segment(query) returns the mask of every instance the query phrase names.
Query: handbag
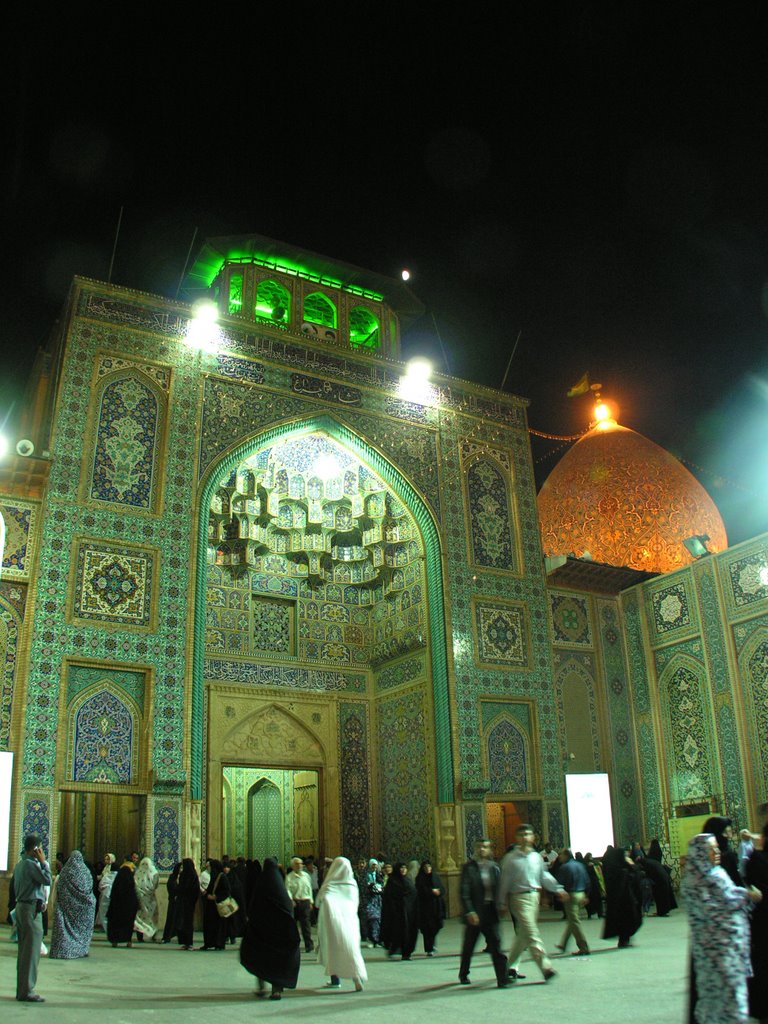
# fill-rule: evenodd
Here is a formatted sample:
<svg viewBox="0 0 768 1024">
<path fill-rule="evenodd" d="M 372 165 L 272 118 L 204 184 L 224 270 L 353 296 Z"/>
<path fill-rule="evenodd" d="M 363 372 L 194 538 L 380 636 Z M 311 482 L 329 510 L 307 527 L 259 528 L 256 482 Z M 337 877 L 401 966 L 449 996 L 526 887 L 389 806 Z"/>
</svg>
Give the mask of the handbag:
<svg viewBox="0 0 768 1024">
<path fill-rule="evenodd" d="M 216 903 L 216 908 L 220 917 L 227 918 L 237 912 L 239 908 L 238 904 L 234 898 L 230 896 Z"/>
</svg>

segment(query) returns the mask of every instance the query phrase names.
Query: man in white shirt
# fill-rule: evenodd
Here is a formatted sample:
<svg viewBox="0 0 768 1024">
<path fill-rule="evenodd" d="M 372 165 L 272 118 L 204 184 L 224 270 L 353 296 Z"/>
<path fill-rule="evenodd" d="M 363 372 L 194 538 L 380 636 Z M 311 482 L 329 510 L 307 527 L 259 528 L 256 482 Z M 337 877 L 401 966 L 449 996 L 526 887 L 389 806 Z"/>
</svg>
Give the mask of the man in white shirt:
<svg viewBox="0 0 768 1024">
<path fill-rule="evenodd" d="M 542 888 L 557 894 L 565 903 L 570 897 L 546 868 L 542 857 L 533 847 L 534 833 L 530 824 L 521 824 L 516 831 L 517 846 L 503 858 L 501 865 L 501 876 L 498 899 L 500 910 L 506 909 L 508 903 L 516 924 L 516 937 L 509 955 L 509 974 L 511 980 L 525 977 L 518 972 L 519 960 L 527 948 L 542 972 L 545 981 L 549 981 L 556 974 L 546 953 L 538 926 L 538 914 Z"/>
<path fill-rule="evenodd" d="M 310 917 L 313 904 L 311 880 L 309 874 L 305 872 L 302 858 L 294 857 L 291 862 L 292 869 L 286 877 L 285 884 L 294 906 L 294 917 L 300 928 L 306 952 L 313 952 L 314 946 L 311 935 Z"/>
</svg>

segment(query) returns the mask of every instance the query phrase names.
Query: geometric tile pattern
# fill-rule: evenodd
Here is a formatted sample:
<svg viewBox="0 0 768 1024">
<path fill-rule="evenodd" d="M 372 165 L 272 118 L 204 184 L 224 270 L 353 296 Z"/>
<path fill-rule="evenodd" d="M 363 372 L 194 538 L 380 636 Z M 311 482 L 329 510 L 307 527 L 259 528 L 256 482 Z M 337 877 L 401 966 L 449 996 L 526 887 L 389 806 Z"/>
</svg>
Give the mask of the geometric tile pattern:
<svg viewBox="0 0 768 1024">
<path fill-rule="evenodd" d="M 152 830 L 152 836 L 153 860 L 159 871 L 171 871 L 175 863 L 179 860 L 180 852 L 181 824 L 181 802 L 178 798 L 154 799 L 152 805 L 154 820 Z"/>
<path fill-rule="evenodd" d="M 105 688 L 89 697 L 73 711 L 71 753 L 71 769 L 67 776 L 76 782 L 127 784 L 136 783 L 135 773 L 137 754 L 134 744 L 138 725 L 130 708 L 118 696 Z"/>
<path fill-rule="evenodd" d="M 691 612 L 687 586 L 683 580 L 652 593 L 652 608 L 653 622 L 657 634 L 662 635 L 678 630 L 691 624 Z"/>
<path fill-rule="evenodd" d="M 509 793 L 525 793 L 529 790 L 527 749 L 528 745 L 528 738 L 514 722 L 505 716 L 494 721 L 488 729 L 485 737 L 488 768 L 491 792 L 496 794 Z"/>
<path fill-rule="evenodd" d="M 553 631 L 555 643 L 559 643 L 587 647 L 592 646 L 592 641 L 589 616 L 586 600 L 582 597 L 572 594 L 566 594 L 550 592 L 550 605 Z"/>
<path fill-rule="evenodd" d="M 746 607 L 760 601 L 768 600 L 768 579 L 766 567 L 768 566 L 768 552 L 764 549 L 731 561 L 727 566 L 727 579 L 733 606 L 738 609 Z"/>
<path fill-rule="evenodd" d="M 464 832 L 465 849 L 467 858 L 473 857 L 476 842 L 484 837 L 483 816 L 481 807 L 471 807 L 465 805 L 464 820 L 465 827 Z M 496 856 L 499 856 L 499 851 L 496 851 Z"/>
<path fill-rule="evenodd" d="M 279 654 L 295 655 L 295 637 L 294 633 L 295 603 L 254 595 L 252 599 L 252 628 L 253 650 Z"/>
<path fill-rule="evenodd" d="M 425 734 L 426 718 L 424 693 L 420 688 L 407 692 L 379 698 L 377 702 L 379 748 L 382 754 L 379 760 L 379 780 L 384 848 L 391 860 L 430 857 L 431 839 L 432 792 L 430 784 L 425 784 L 432 774 L 428 769 Z"/>
<path fill-rule="evenodd" d="M 497 570 L 516 571 L 516 563 L 514 538 L 507 482 L 498 465 L 490 458 L 479 458 L 468 467 L 466 481 L 472 561 L 475 565 Z"/>
<path fill-rule="evenodd" d="M 635 591 L 628 591 L 622 598 L 629 659 L 629 673 L 624 658 L 617 600 L 598 599 L 596 612 L 601 642 L 600 649 L 603 665 L 604 690 L 608 713 L 609 733 L 609 747 L 613 764 L 612 793 L 615 832 L 617 836 L 640 835 L 642 822 L 640 803 L 642 796 L 646 796 L 646 806 L 659 801 L 656 779 L 656 755 L 654 747 L 643 753 L 642 791 L 638 783 L 635 761 L 635 734 L 632 715 L 633 707 L 632 695 L 636 697 L 638 686 L 642 689 L 645 669 L 642 654 L 642 641 L 638 634 L 638 601 Z M 626 735 L 626 743 L 618 741 Z"/>
<path fill-rule="evenodd" d="M 15 584 L 0 581 L 0 750 L 8 750 L 10 746 L 11 715 L 16 677 L 19 638 L 23 619 L 27 588 L 26 584 Z"/>
<path fill-rule="evenodd" d="M 153 616 L 153 591 L 157 570 L 157 552 L 93 540 L 77 540 L 74 554 L 75 578 L 72 615 L 73 619 L 143 628 L 150 628 Z"/>
<path fill-rule="evenodd" d="M 517 668 L 527 668 L 529 664 L 529 646 L 525 607 L 522 603 L 500 602 L 488 602 L 477 600 L 474 605 L 477 652 L 476 656 L 478 664 L 493 666 L 513 666 Z"/>
<path fill-rule="evenodd" d="M 372 815 L 369 786 L 370 757 L 368 735 L 368 704 L 361 702 L 339 702 L 339 730 L 341 801 L 344 813 L 342 824 L 342 847 L 348 856 L 357 858 L 369 854 L 372 849 L 371 819 Z"/>
<path fill-rule="evenodd" d="M 156 441 L 164 419 L 166 398 L 161 391 L 150 386 L 150 380 L 140 371 L 121 369 L 100 382 L 95 399 L 98 403 L 96 435 L 93 450 L 88 495 L 90 499 L 153 512 L 157 497 L 157 476 L 156 461 L 159 457 Z M 103 359 L 98 370 L 105 369 Z"/>
<path fill-rule="evenodd" d="M 50 857 L 50 816 L 48 803 L 40 797 L 29 797 L 25 806 L 22 827 L 22 835 L 35 834 L 40 836 L 42 845 Z"/>
<path fill-rule="evenodd" d="M 710 771 L 709 756 L 711 745 L 708 741 L 705 712 L 703 702 L 701 674 L 693 670 L 692 665 L 680 665 L 660 680 L 665 705 L 668 711 L 673 770 L 670 774 L 670 784 L 674 800 L 678 802 L 706 796 L 715 791 Z"/>
<path fill-rule="evenodd" d="M 381 669 L 375 674 L 375 684 L 377 691 L 384 691 L 413 681 L 425 675 L 426 667 L 424 656 L 417 656 L 404 659 Z"/>
<path fill-rule="evenodd" d="M 0 565 L 0 576 L 6 580 L 25 580 L 29 578 L 30 568 L 34 553 L 34 544 L 37 528 L 37 519 L 40 507 L 38 503 L 32 503 L 11 498 L 1 498 L 0 503 L 0 512 L 5 528 L 5 542 Z"/>
</svg>

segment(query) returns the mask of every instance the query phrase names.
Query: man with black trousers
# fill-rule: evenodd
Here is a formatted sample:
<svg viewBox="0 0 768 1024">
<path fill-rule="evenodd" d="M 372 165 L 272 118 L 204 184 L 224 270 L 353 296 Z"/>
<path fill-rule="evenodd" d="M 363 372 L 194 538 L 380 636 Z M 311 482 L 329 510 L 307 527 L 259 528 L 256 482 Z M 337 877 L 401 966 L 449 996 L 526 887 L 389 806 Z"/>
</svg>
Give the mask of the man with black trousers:
<svg viewBox="0 0 768 1024">
<path fill-rule="evenodd" d="M 469 974 L 472 955 L 480 933 L 485 937 L 488 951 L 492 957 L 498 988 L 505 988 L 508 983 L 508 970 L 507 959 L 501 951 L 497 902 L 500 874 L 499 866 L 491 858 L 492 843 L 485 837 L 476 841 L 474 857 L 463 865 L 461 877 L 460 894 L 465 925 L 459 972 L 460 984 L 470 984 Z"/>
</svg>

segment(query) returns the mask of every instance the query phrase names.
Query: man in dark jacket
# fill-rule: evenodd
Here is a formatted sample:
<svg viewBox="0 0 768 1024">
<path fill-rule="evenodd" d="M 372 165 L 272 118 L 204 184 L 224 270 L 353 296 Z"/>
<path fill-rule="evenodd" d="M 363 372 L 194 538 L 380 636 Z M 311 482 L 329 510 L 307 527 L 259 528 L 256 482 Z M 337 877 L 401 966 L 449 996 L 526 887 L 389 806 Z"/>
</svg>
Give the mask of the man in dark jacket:
<svg viewBox="0 0 768 1024">
<path fill-rule="evenodd" d="M 459 973 L 460 984 L 470 984 L 469 973 L 472 955 L 480 933 L 485 937 L 488 950 L 492 958 L 498 987 L 506 987 L 508 983 L 508 971 L 507 958 L 501 953 L 497 901 L 500 873 L 499 867 L 491 858 L 491 841 L 487 838 L 476 840 L 474 856 L 462 867 L 460 894 L 465 925 Z"/>
</svg>

